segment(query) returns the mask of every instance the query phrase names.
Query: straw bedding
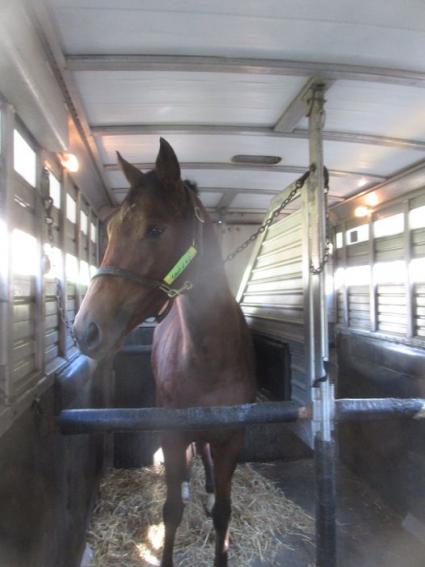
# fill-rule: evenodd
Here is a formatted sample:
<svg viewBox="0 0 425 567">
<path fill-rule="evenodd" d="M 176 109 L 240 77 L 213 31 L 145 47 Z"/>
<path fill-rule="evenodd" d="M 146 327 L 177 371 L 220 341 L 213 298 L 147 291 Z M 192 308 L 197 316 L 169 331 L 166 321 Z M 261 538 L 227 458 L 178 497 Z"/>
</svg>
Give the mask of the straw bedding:
<svg viewBox="0 0 425 567">
<path fill-rule="evenodd" d="M 94 552 L 93 567 L 149 567 L 159 564 L 163 536 L 162 509 L 166 491 L 163 465 L 159 465 L 141 469 L 115 470 L 105 477 L 101 485 L 99 501 L 93 513 L 88 535 L 88 541 Z M 314 524 L 312 518 L 293 502 L 285 497 L 284 493 L 250 465 L 238 465 L 233 480 L 232 499 L 231 541 L 228 564 L 233 567 L 248 567 L 259 561 L 268 566 L 276 564 L 274 558 L 280 546 L 285 545 L 285 535 L 295 535 L 309 541 L 313 538 Z M 175 551 L 175 565 L 179 567 L 209 567 L 213 564 L 214 550 L 214 530 L 211 519 L 206 516 L 204 509 L 205 500 L 203 465 L 197 457 L 193 466 L 191 483 L 192 499 L 186 506 L 183 521 L 177 532 Z"/>
</svg>

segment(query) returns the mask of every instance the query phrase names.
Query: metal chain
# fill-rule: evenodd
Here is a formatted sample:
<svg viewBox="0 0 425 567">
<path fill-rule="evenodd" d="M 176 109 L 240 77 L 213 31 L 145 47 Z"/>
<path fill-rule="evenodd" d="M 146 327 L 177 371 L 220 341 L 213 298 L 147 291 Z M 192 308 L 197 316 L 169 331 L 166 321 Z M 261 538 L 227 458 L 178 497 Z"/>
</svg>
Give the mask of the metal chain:
<svg viewBox="0 0 425 567">
<path fill-rule="evenodd" d="M 224 263 L 232 261 L 235 257 L 249 246 L 253 242 L 257 239 L 259 235 L 265 232 L 278 216 L 297 196 L 299 192 L 312 172 L 312 168 L 309 168 L 295 183 L 295 187 L 284 200 L 278 208 L 273 211 L 273 212 L 262 225 L 241 244 L 224 259 Z"/>
<path fill-rule="evenodd" d="M 49 184 L 48 171 L 46 168 L 43 172 L 43 192 L 42 199 L 45 213 L 44 218 L 47 228 L 47 234 L 49 243 L 52 247 L 54 244 L 54 238 L 53 231 L 55 227 L 54 219 L 52 215 L 53 200 L 49 193 Z M 55 277 L 55 281 L 56 285 L 55 292 L 58 313 L 61 321 L 72 340 L 74 346 L 78 345 L 73 332 L 72 323 L 68 320 L 63 299 L 64 297 L 64 293 L 61 280 L 57 277 Z M 66 351 L 64 354 L 66 359 Z"/>
<path fill-rule="evenodd" d="M 310 267 L 310 272 L 314 275 L 318 275 L 322 273 L 328 261 L 330 256 L 331 246 L 331 242 L 329 234 L 329 224 L 328 203 L 329 181 L 329 173 L 327 168 L 325 166 L 324 171 L 324 197 L 325 201 L 326 221 L 326 241 L 324 249 L 322 258 L 320 261 L 318 266 L 316 268 L 311 262 Z"/>
</svg>

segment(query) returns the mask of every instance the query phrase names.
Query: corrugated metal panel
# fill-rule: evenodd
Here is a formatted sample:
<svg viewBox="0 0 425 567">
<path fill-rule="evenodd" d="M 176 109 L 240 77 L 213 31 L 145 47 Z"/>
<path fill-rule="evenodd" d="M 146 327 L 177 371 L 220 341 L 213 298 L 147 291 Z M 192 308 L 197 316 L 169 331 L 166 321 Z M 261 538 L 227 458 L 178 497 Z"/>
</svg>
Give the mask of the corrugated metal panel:
<svg viewBox="0 0 425 567">
<path fill-rule="evenodd" d="M 12 282 L 13 290 L 13 336 L 12 357 L 11 380 L 11 392 L 13 397 L 19 397 L 36 379 L 35 323 L 34 317 L 35 303 L 35 277 L 29 276 L 14 275 Z"/>
<path fill-rule="evenodd" d="M 425 284 L 418 284 L 415 289 L 414 302 L 415 331 L 416 336 L 425 338 Z"/>
<path fill-rule="evenodd" d="M 374 244 L 375 246 L 375 262 L 386 262 L 391 261 L 400 260 L 404 258 L 404 234 L 399 234 L 397 235 L 389 236 L 376 239 Z"/>
<path fill-rule="evenodd" d="M 44 351 L 45 363 L 48 364 L 60 356 L 59 339 L 59 325 L 58 308 L 56 296 L 56 289 L 57 285 L 55 279 L 49 279 L 45 278 L 45 326 Z"/>
<path fill-rule="evenodd" d="M 306 364 L 304 346 L 304 291 L 302 269 L 302 244 L 303 236 L 301 211 L 297 211 L 275 223 L 269 228 L 259 249 L 248 281 L 241 299 L 241 306 L 245 315 L 249 319 L 254 330 L 277 336 L 288 344 L 291 356 L 291 379 L 292 399 L 303 404 L 310 393 L 306 391 Z"/>
<path fill-rule="evenodd" d="M 377 330 L 382 332 L 400 334 L 405 335 L 407 331 L 407 326 L 406 311 L 407 307 L 406 302 L 406 292 L 405 285 L 398 285 L 386 284 L 377 286 Z"/>
<path fill-rule="evenodd" d="M 348 289 L 348 308 L 349 326 L 352 328 L 356 329 L 370 330 L 370 293 L 368 284 L 362 286 L 350 286 Z"/>
<path fill-rule="evenodd" d="M 412 259 L 413 258 L 425 257 L 425 228 L 419 228 L 421 229 L 412 230 L 411 233 Z"/>
</svg>

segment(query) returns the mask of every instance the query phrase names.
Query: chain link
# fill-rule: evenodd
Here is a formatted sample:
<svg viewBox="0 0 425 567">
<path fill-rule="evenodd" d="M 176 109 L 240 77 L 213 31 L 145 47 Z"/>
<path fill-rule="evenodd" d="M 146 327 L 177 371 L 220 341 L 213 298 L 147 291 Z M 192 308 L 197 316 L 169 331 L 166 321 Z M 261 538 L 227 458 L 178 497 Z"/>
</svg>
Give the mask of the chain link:
<svg viewBox="0 0 425 567">
<path fill-rule="evenodd" d="M 313 170 L 309 168 L 295 183 L 295 187 L 278 207 L 273 212 L 262 225 L 242 243 L 224 259 L 224 263 L 232 261 L 235 257 L 249 246 L 253 242 L 258 238 L 260 234 L 264 233 L 286 207 L 297 197 L 300 190 L 304 185 Z"/>
<path fill-rule="evenodd" d="M 53 231 L 55 227 L 54 219 L 52 215 L 53 201 L 49 194 L 49 187 L 48 170 L 43 170 L 43 181 L 44 189 L 42 198 L 44 209 L 44 219 L 47 229 L 48 242 L 52 248 L 54 245 L 54 236 Z M 72 323 L 68 320 L 64 303 L 64 297 L 65 293 L 62 287 L 62 283 L 59 277 L 54 277 L 56 285 L 55 290 L 55 295 L 57 304 L 57 308 L 60 319 L 65 329 L 68 333 L 75 347 L 78 345 L 73 332 Z M 64 354 L 66 359 L 66 351 Z"/>
</svg>

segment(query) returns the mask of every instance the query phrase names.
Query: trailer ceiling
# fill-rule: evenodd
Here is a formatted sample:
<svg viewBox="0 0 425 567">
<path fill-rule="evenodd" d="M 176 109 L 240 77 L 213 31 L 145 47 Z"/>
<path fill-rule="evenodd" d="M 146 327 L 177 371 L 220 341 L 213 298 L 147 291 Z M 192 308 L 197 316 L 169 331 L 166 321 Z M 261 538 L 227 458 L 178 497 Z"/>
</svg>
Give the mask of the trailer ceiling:
<svg viewBox="0 0 425 567">
<path fill-rule="evenodd" d="M 347 198 L 379 184 L 425 158 L 425 4 L 419 1 L 393 0 L 360 1 L 332 0 L 287 1 L 185 0 L 120 0 L 48 0 L 50 12 L 75 94 L 81 101 L 79 111 L 91 130 L 115 203 L 119 203 L 125 194 L 126 182 L 115 166 L 115 149 L 129 160 L 149 167 L 155 158 L 160 134 L 166 137 L 176 149 L 185 176 L 198 182 L 204 204 L 213 209 L 225 208 L 229 213 L 262 214 L 272 196 L 291 182 L 308 166 L 308 140 L 300 97 L 309 81 L 319 76 L 328 86 L 325 144 L 325 161 L 331 172 L 331 204 L 336 205 Z M 230 161 L 235 154 L 280 156 L 282 161 L 276 166 L 235 165 Z M 52 41 L 51 28 L 46 36 Z"/>
</svg>

